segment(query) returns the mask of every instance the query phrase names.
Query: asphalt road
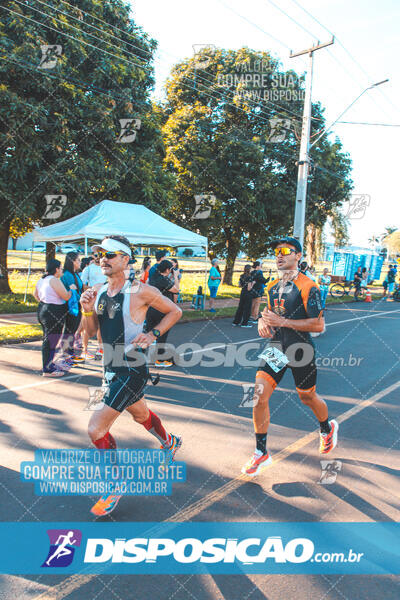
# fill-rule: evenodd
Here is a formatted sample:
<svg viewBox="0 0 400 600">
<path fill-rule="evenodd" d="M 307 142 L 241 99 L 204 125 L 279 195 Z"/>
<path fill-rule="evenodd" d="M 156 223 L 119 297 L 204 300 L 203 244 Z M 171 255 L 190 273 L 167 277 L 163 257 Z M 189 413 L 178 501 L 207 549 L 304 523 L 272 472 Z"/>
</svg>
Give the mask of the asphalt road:
<svg viewBox="0 0 400 600">
<path fill-rule="evenodd" d="M 240 469 L 255 448 L 250 408 L 242 406 L 244 384 L 254 382 L 256 357 L 265 342 L 257 339 L 256 329 L 233 328 L 230 319 L 176 325 L 168 340 L 177 346 L 184 362 L 165 371 L 158 386 L 148 386 L 146 396 L 152 409 L 165 421 L 170 431 L 183 435 L 183 446 L 177 458 L 187 463 L 187 483 L 175 484 L 172 497 L 126 497 L 105 521 L 300 521 L 400 521 L 399 482 L 400 457 L 399 400 L 400 387 L 399 340 L 400 304 L 375 302 L 331 306 L 327 313 L 327 332 L 315 340 L 321 365 L 316 389 L 328 401 L 330 416 L 340 420 L 340 442 L 332 457 L 343 464 L 334 485 L 319 485 L 321 470 L 315 418 L 299 401 L 290 372 L 286 374 L 271 400 L 271 425 L 267 443 L 275 462 L 252 482 L 240 476 Z M 0 508 L 2 521 L 93 521 L 89 511 L 95 499 L 88 497 L 35 497 L 32 484 L 20 482 L 20 462 L 31 459 L 36 448 L 76 448 L 89 446 L 86 429 L 90 412 L 86 410 L 89 386 L 100 384 L 100 368 L 96 362 L 73 369 L 70 379 L 53 380 L 40 378 L 40 341 L 0 348 L 1 372 Z M 34 600 L 101 600 L 105 598 L 145 600 L 156 597 L 165 600 L 257 600 L 263 598 L 278 600 L 294 596 L 306 600 L 337 599 L 399 599 L 400 578 L 392 576 L 285 576 L 281 575 L 233 576 L 186 575 L 66 577 L 58 576 L 4 576 L 0 576 L 1 599 L 26 598 Z M 119 418 L 112 431 L 120 447 L 157 447 L 151 437 L 126 414 Z M 205 344 L 216 346 L 224 364 L 214 367 L 202 350 Z"/>
</svg>

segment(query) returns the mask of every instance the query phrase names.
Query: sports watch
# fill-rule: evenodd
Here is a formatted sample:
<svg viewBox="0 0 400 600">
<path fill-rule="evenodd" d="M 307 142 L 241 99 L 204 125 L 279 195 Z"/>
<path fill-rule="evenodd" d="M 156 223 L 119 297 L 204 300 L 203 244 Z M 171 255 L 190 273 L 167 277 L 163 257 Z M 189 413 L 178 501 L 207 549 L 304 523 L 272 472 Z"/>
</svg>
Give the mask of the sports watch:
<svg viewBox="0 0 400 600">
<path fill-rule="evenodd" d="M 152 331 L 151 331 L 154 336 L 158 339 L 159 338 L 161 334 L 159 330 L 157 329 L 152 329 Z"/>
</svg>

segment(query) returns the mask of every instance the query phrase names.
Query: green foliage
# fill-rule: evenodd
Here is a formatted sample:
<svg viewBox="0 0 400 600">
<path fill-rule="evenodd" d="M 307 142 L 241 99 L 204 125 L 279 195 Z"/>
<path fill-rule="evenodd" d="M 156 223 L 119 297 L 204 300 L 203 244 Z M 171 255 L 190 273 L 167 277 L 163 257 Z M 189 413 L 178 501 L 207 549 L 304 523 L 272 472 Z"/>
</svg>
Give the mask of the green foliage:
<svg viewBox="0 0 400 600">
<path fill-rule="evenodd" d="M 268 54 L 243 48 L 237 51 L 219 49 L 207 57 L 205 68 L 197 69 L 198 61 L 204 59 L 206 54 L 187 60 L 176 65 L 167 84 L 167 99 L 164 107 L 164 123 L 163 131 L 166 148 L 165 164 L 174 176 L 176 197 L 170 211 L 170 218 L 207 236 L 213 254 L 228 258 L 224 281 L 230 281 L 234 259 L 241 248 L 250 256 L 261 256 L 267 253 L 271 238 L 291 231 L 293 223 L 297 176 L 298 137 L 300 132 L 303 101 L 301 79 L 293 89 L 289 82 L 297 77 L 292 71 L 282 72 L 277 61 Z M 322 228 L 330 211 L 345 200 L 351 185 L 342 179 L 347 178 L 350 167 L 348 156 L 342 154 L 339 141 L 331 145 L 325 136 L 311 153 L 315 161 L 324 165 L 326 169 L 316 168 L 311 177 L 313 191 L 310 195 L 306 221 Z M 216 199 L 208 218 L 196 219 L 194 213 L 195 202 L 194 195 L 213 194 Z M 280 125 L 284 130 L 284 139 L 278 142 L 271 135 L 271 122 L 272 118 L 289 118 L 291 125 Z M 289 98 L 272 104 L 270 100 L 277 79 L 286 84 Z M 324 127 L 324 119 L 320 105 L 313 106 L 313 133 Z M 262 79 L 260 95 L 249 95 L 257 88 L 256 65 L 262 65 L 259 75 Z M 245 75 L 250 75 L 251 89 L 246 86 Z"/>
<path fill-rule="evenodd" d="M 22 5 L 10 0 L 6 0 L 5 7 L 13 11 L 2 10 L 0 29 L 1 60 L 0 65 L 0 142 L 3 148 L 3 159 L 0 166 L 0 192 L 3 211 L 8 217 L 3 224 L 2 236 L 8 236 L 10 221 L 30 219 L 47 226 L 55 220 L 44 219 L 46 207 L 45 195 L 65 194 L 67 201 L 58 220 L 62 220 L 80 213 L 104 199 L 146 204 L 150 209 L 162 209 L 168 201 L 169 175 L 162 171 L 163 153 L 159 117 L 154 112 L 149 96 L 154 84 L 152 62 L 156 44 L 129 17 L 130 5 L 120 0 L 77 0 L 74 7 L 49 0 L 53 8 L 41 7 L 48 17 L 34 11 L 30 5 Z M 120 119 L 140 118 L 141 124 L 133 143 L 116 143 L 120 132 Z M 41 45 L 62 45 L 62 51 L 53 69 L 40 68 Z M 1 251 L 0 266 L 5 265 L 5 255 Z M 107 23 L 117 26 L 121 31 L 116 32 Z M 91 14 L 106 22 L 97 21 Z"/>
</svg>

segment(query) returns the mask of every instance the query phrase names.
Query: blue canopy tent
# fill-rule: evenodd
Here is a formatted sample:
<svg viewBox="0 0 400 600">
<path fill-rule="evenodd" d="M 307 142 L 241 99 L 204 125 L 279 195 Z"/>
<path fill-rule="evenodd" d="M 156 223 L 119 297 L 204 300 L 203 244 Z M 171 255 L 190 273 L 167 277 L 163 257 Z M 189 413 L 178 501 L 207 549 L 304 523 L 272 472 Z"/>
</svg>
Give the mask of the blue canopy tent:
<svg viewBox="0 0 400 600">
<path fill-rule="evenodd" d="M 206 262 L 208 254 L 208 242 L 207 238 L 177 225 L 164 218 L 142 205 L 104 200 L 81 214 L 61 222 L 34 230 L 33 243 L 38 241 L 49 242 L 62 242 L 83 239 L 85 244 L 85 254 L 88 254 L 88 239 L 100 240 L 107 235 L 124 235 L 134 245 L 142 246 L 195 247 L 203 246 L 206 250 Z M 32 245 L 27 284 L 25 292 L 26 296 L 31 268 L 33 245 Z"/>
</svg>

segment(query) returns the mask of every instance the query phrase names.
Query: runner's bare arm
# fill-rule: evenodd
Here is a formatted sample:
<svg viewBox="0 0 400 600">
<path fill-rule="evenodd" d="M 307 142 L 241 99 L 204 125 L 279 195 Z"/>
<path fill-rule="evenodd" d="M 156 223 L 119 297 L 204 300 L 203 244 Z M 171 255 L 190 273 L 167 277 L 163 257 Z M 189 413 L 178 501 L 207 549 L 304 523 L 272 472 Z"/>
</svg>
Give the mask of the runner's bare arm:
<svg viewBox="0 0 400 600">
<path fill-rule="evenodd" d="M 93 288 L 89 288 L 83 292 L 81 296 L 80 301 L 82 308 L 82 323 L 83 327 L 87 332 L 89 337 L 95 335 L 98 329 L 98 319 L 96 314 L 94 310 L 94 307 L 97 295 L 97 289 Z"/>
<path fill-rule="evenodd" d="M 155 287 L 148 285 L 143 285 L 141 291 L 141 298 L 144 304 L 155 309 L 164 314 L 164 316 L 157 327 L 161 335 L 170 329 L 182 316 L 182 312 L 180 308 L 170 300 L 161 294 L 161 292 Z M 144 348 L 150 345 L 156 338 L 150 331 L 148 334 L 140 333 L 132 342 L 136 343 L 139 346 Z"/>
<path fill-rule="evenodd" d="M 298 319 L 300 320 L 292 319 L 288 319 L 268 310 L 269 311 L 263 311 L 263 319 L 268 327 L 283 327 L 292 329 L 297 331 L 310 332 L 322 332 L 324 329 L 324 322 L 323 313 L 321 312 L 319 316 L 314 318 Z"/>
</svg>

